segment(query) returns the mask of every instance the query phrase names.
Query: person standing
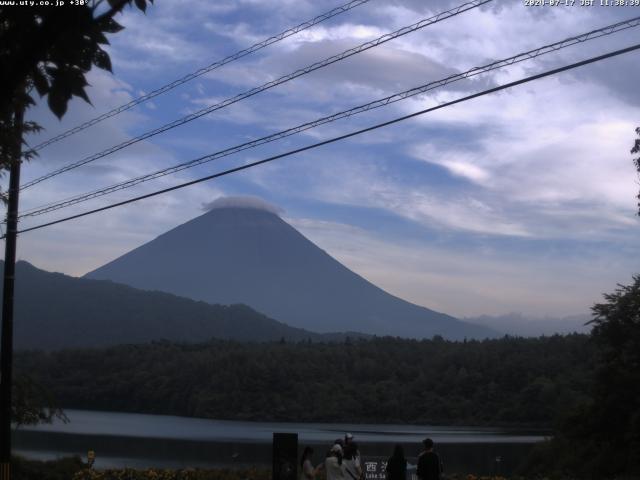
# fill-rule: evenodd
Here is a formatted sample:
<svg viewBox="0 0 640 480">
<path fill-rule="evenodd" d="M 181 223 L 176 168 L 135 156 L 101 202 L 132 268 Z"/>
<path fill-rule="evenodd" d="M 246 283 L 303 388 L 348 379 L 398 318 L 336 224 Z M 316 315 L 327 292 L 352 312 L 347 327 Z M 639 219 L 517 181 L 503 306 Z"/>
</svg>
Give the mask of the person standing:
<svg viewBox="0 0 640 480">
<path fill-rule="evenodd" d="M 344 450 L 344 455 L 343 462 L 345 470 L 345 480 L 360 480 L 362 473 L 357 447 L 354 443 L 346 443 Z"/>
<path fill-rule="evenodd" d="M 345 480 L 345 467 L 343 461 L 343 454 L 342 447 L 338 444 L 334 444 L 325 460 L 325 464 L 326 480 Z"/>
<path fill-rule="evenodd" d="M 314 468 L 312 462 L 312 458 L 314 450 L 308 446 L 304 450 L 301 459 L 301 471 L 300 480 L 314 480 L 318 472 L 318 468 Z"/>
<path fill-rule="evenodd" d="M 424 451 L 419 455 L 418 460 L 417 470 L 416 474 L 420 480 L 439 480 L 443 471 L 443 466 L 439 456 L 433 451 L 434 442 L 429 437 L 423 440 Z"/>
<path fill-rule="evenodd" d="M 355 473 L 356 479 L 361 479 L 363 472 L 361 462 L 361 455 L 357 445 L 354 439 L 354 436 L 350 433 L 346 433 L 344 439 L 344 456 L 346 460 L 348 454 L 349 460 L 348 467 L 350 468 L 352 473 Z"/>
<path fill-rule="evenodd" d="M 394 450 L 393 455 L 389 458 L 386 466 L 387 480 L 406 480 L 407 463 L 402 446 L 400 444 L 396 444 Z"/>
</svg>

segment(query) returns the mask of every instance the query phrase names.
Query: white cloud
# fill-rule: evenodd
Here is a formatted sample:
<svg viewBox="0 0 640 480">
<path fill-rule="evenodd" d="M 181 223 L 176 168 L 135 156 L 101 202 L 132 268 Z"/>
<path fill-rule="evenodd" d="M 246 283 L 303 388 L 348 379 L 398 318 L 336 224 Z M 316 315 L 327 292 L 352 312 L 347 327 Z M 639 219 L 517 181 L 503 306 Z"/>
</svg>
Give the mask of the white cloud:
<svg viewBox="0 0 640 480">
<path fill-rule="evenodd" d="M 410 241 L 382 241 L 378 234 L 348 225 L 309 219 L 299 219 L 292 222 L 302 233 L 359 274 L 393 294 L 417 304 L 458 316 L 477 315 L 481 312 L 494 315 L 512 311 L 516 308 L 530 315 L 567 315 L 584 312 L 617 282 L 628 282 L 619 265 L 611 265 L 606 254 L 587 253 L 585 258 L 551 258 L 543 254 L 520 256 L 498 250 L 480 247 L 470 248 L 449 248 L 445 245 L 432 245 Z"/>
<path fill-rule="evenodd" d="M 275 205 L 271 204 L 260 198 L 252 196 L 221 196 L 202 205 L 203 210 L 208 211 L 216 209 L 235 208 L 244 208 L 260 210 L 279 215 L 281 215 L 284 211 L 283 209 Z"/>
<path fill-rule="evenodd" d="M 633 258 L 639 227 L 635 214 L 636 177 L 628 154 L 637 120 L 638 94 L 633 79 L 639 64 L 630 56 L 432 113 L 414 121 L 244 173 L 216 184 L 196 186 L 149 201 L 21 236 L 20 254 L 42 267 L 82 274 L 200 213 L 200 205 L 228 192 L 253 194 L 277 192 L 290 212 L 295 203 L 328 205 L 347 218 L 355 208 L 370 208 L 430 229 L 440 238 L 461 235 L 469 239 L 491 238 L 522 246 L 520 255 L 479 248 L 463 252 L 445 244 L 435 246 L 419 236 L 391 241 L 395 232 L 342 226 L 328 213 L 322 221 L 298 219 L 295 223 L 314 240 L 363 275 L 404 298 L 455 314 L 499 313 L 515 310 L 539 314 L 581 311 L 637 266 L 624 257 Z M 240 139 L 253 138 L 404 89 L 606 24 L 622 11 L 581 8 L 527 9 L 518 2 L 495 2 L 488 6 L 463 14 L 299 79 L 211 116 L 219 128 L 211 137 L 194 123 L 177 133 L 149 140 L 23 195 L 26 208 L 154 170 Z M 112 58 L 119 80 L 102 72 L 91 72 L 93 107 L 74 101 L 62 125 L 40 106 L 31 113 L 48 128 L 42 139 L 130 100 L 137 91 L 147 91 L 330 8 L 335 2 L 177 0 L 153 4 L 146 17 L 133 9 L 122 18 L 128 29 L 113 37 Z M 25 167 L 24 180 L 121 141 L 196 106 L 224 98 L 454 5 L 455 1 L 404 1 L 372 2 L 224 68 L 138 110 L 128 112 L 44 151 L 42 157 Z M 502 82 L 627 44 L 636 31 L 624 36 L 609 37 L 478 79 L 307 133 L 313 138 L 324 138 L 454 98 L 494 82 Z M 601 245 L 601 252 L 588 251 L 583 258 L 561 258 L 553 253 L 555 240 L 576 243 L 576 252 L 583 252 L 589 242 Z M 138 194 L 195 177 L 194 171 L 140 186 Z M 547 256 L 532 257 L 526 242 L 534 242 Z M 300 141 L 292 138 L 276 147 L 283 150 Z M 262 158 L 264 150 L 257 150 L 250 158 Z M 112 198 L 125 199 L 130 194 L 124 191 Z M 437 181 L 425 174 L 438 170 Z"/>
<path fill-rule="evenodd" d="M 423 225 L 441 229 L 502 236 L 526 237 L 535 235 L 521 219 L 509 217 L 499 204 L 489 204 L 472 194 L 455 194 L 451 192 L 441 192 L 429 185 L 419 188 L 391 178 L 388 171 L 384 168 L 376 166 L 377 162 L 372 159 L 315 158 L 315 160 L 299 161 L 294 168 L 291 164 L 285 168 L 271 168 L 253 173 L 252 179 L 267 188 L 284 181 L 284 177 L 297 174 L 297 168 L 307 172 L 308 178 L 295 186 L 296 194 L 308 198 L 318 198 L 335 205 L 352 206 L 381 209 Z"/>
<path fill-rule="evenodd" d="M 421 159 L 427 162 L 442 166 L 454 175 L 462 177 L 479 184 L 486 182 L 490 176 L 489 172 L 483 168 L 473 163 L 474 155 L 475 152 L 450 149 L 444 152 L 438 152 L 434 146 L 430 144 L 421 144 L 410 149 L 413 156 Z"/>
</svg>

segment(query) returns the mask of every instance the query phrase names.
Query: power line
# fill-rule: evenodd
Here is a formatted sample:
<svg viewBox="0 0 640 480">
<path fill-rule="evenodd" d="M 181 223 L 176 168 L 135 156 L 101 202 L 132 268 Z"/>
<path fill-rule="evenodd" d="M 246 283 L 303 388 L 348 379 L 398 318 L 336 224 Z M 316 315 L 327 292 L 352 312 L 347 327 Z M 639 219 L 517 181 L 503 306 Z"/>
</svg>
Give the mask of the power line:
<svg viewBox="0 0 640 480">
<path fill-rule="evenodd" d="M 142 183 L 206 163 L 252 148 L 268 143 L 344 118 L 388 105 L 461 80 L 560 50 L 564 48 L 625 30 L 640 25 L 640 16 L 603 27 L 580 35 L 575 36 L 479 67 L 475 67 L 465 72 L 449 76 L 403 92 L 394 94 L 375 101 L 324 117 L 254 140 L 163 169 L 96 190 L 33 208 L 21 214 L 19 218 L 31 217 L 44 214 L 93 199 L 118 191 L 133 187 Z"/>
<path fill-rule="evenodd" d="M 344 111 L 328 116 L 264 137 L 232 147 L 189 161 L 107 187 L 59 201 L 33 208 L 22 214 L 20 217 L 35 216 L 56 210 L 117 191 L 132 187 L 141 183 L 221 158 L 238 152 L 264 144 L 343 118 L 387 105 L 463 79 L 553 52 L 572 45 L 594 39 L 640 25 L 640 16 L 620 22 L 523 53 L 457 74 L 399 93 Z"/>
<path fill-rule="evenodd" d="M 37 151 L 99 123 L 104 120 L 119 114 L 155 97 L 165 93 L 179 86 L 227 64 L 237 60 L 312 27 L 331 18 L 348 11 L 370 1 L 371 0 L 353 0 L 347 3 L 275 35 L 202 68 L 154 90 L 149 93 L 136 98 L 127 103 L 113 109 L 47 140 L 35 146 L 32 150 Z"/>
<path fill-rule="evenodd" d="M 381 128 L 440 109 L 519 85 L 533 81 L 592 63 L 640 49 L 640 43 L 629 47 L 561 67 L 492 88 L 448 102 L 365 128 L 303 147 L 257 161 L 229 169 L 194 180 L 119 202 L 53 221 L 20 230 L 18 233 L 23 233 L 43 228 L 104 211 L 183 188 L 206 181 L 224 176 L 309 150 L 313 149 Z"/>
<path fill-rule="evenodd" d="M 493 0 L 472 0 L 455 8 L 443 12 L 392 32 L 328 58 L 266 83 L 211 106 L 207 107 L 150 131 L 78 161 L 67 165 L 24 184 L 20 189 L 25 189 L 53 177 L 104 157 L 129 146 L 194 120 L 208 114 L 221 109 L 264 91 L 342 60 L 407 34 L 488 3 Z"/>
</svg>

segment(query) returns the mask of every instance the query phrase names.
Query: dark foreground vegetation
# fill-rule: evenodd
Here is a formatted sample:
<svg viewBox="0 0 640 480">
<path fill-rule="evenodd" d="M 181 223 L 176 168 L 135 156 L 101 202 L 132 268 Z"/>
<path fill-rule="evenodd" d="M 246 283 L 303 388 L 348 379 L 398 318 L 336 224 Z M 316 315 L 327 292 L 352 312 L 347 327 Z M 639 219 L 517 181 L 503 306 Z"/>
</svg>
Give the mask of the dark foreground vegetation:
<svg viewBox="0 0 640 480">
<path fill-rule="evenodd" d="M 640 477 L 640 279 L 637 275 L 632 285 L 620 287 L 593 308 L 593 329 L 590 335 L 557 336 L 528 339 L 507 337 L 496 340 L 451 342 L 438 338 L 423 341 L 377 338 L 333 344 L 307 342 L 246 344 L 220 340 L 193 345 L 165 342 L 87 350 L 69 350 L 57 352 L 23 352 L 16 357 L 18 369 L 55 394 L 61 407 L 173 414 L 216 418 L 307 421 L 394 422 L 554 427 L 553 438 L 537 447 L 523 471 L 527 477 L 550 476 L 554 478 L 627 479 Z"/>
<path fill-rule="evenodd" d="M 640 275 L 636 275 L 632 285 L 618 287 L 614 293 L 605 295 L 605 302 L 593 306 L 594 326 L 590 338 L 595 350 L 595 364 L 590 383 L 588 399 L 576 408 L 566 408 L 552 440 L 541 445 L 530 460 L 527 471 L 531 473 L 566 472 L 585 478 L 640 478 Z"/>
<path fill-rule="evenodd" d="M 271 473 L 270 469 L 258 469 L 254 468 L 240 469 L 199 469 L 189 468 L 180 470 L 164 469 L 133 469 L 129 468 L 119 469 L 96 470 L 92 469 L 78 457 L 63 458 L 53 461 L 39 461 L 27 460 L 20 457 L 13 457 L 13 480 L 20 480 L 271 480 Z"/>
<path fill-rule="evenodd" d="M 66 348 L 96 348 L 126 343 L 143 343 L 162 338 L 170 338 L 176 341 L 194 342 L 213 337 L 243 341 L 276 341 L 282 337 L 289 339 L 341 340 L 343 335 L 323 335 L 292 327 L 272 319 L 244 305 L 212 305 L 156 291 L 144 291 L 107 281 L 92 280 L 43 271 L 25 262 L 18 262 L 16 266 L 17 285 L 15 295 L 16 312 L 15 344 L 18 349 L 56 350 Z M 0 290 L 4 281 L 0 275 Z M 0 269 L 5 264 L 0 259 Z"/>
<path fill-rule="evenodd" d="M 100 470 L 90 469 L 80 458 L 64 458 L 54 461 L 32 461 L 14 457 L 14 463 L 13 479 L 18 480 L 271 480 L 272 476 L 271 470 L 267 468 L 201 469 L 188 468 L 179 470 L 169 469 L 133 469 L 129 468 Z M 500 476 L 480 476 L 465 474 L 446 474 L 446 480 L 509 480 Z M 533 480 L 528 477 L 510 477 L 510 480 Z M 320 475 L 316 479 L 320 480 L 324 477 Z"/>
<path fill-rule="evenodd" d="M 71 457 L 63 458 L 51 461 L 42 461 L 28 460 L 15 455 L 12 459 L 12 480 L 69 480 L 73 478 L 76 473 L 88 467 L 79 457 Z"/>
<path fill-rule="evenodd" d="M 585 400 L 595 350 L 585 334 L 527 339 L 506 337 L 498 340 L 451 342 L 438 338 L 422 341 L 383 338 L 349 341 L 341 344 L 285 343 L 244 344 L 225 341 L 214 341 L 196 345 L 165 342 L 86 350 L 69 350 L 57 352 L 23 352 L 16 357 L 18 368 L 49 389 L 61 407 L 179 415 L 240 420 L 396 422 L 438 424 L 551 426 L 560 412 Z"/>
</svg>

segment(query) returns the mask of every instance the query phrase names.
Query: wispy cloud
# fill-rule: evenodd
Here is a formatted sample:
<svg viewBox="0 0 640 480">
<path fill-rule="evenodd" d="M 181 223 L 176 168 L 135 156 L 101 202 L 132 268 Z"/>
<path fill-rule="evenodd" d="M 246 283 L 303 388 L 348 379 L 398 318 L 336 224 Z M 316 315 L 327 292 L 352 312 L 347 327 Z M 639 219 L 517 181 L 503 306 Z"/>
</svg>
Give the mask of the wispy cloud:
<svg viewBox="0 0 640 480">
<path fill-rule="evenodd" d="M 634 82 L 640 66 L 632 55 L 438 111 L 390 128 L 121 209 L 21 236 L 20 256 L 46 268 L 81 274 L 201 213 L 200 205 L 224 194 L 262 196 L 284 208 L 293 224 L 348 266 L 403 298 L 460 316 L 511 311 L 558 315 L 580 310 L 640 268 L 637 239 L 640 229 L 633 201 L 638 188 L 630 154 L 640 96 Z M 594 28 L 631 15 L 627 9 L 576 8 L 528 9 L 518 2 L 496 2 L 425 29 L 283 85 L 207 117 L 124 150 L 101 161 L 26 191 L 22 203 L 26 208 L 119 181 L 286 128 Z M 334 1 L 252 0 L 233 1 L 179 0 L 155 3 L 144 16 L 133 10 L 121 17 L 127 29 L 112 37 L 111 52 L 117 76 L 95 71 L 90 74 L 92 106 L 75 101 L 61 124 L 41 104 L 29 114 L 48 128 L 43 139 L 282 30 L 337 6 Z M 452 0 L 397 0 L 370 3 L 214 72 L 46 150 L 23 170 L 26 180 L 220 100 L 457 4 Z M 423 95 L 230 158 L 219 164 L 210 164 L 87 204 L 94 206 L 158 188 L 363 127 L 539 71 L 631 44 L 638 31 L 632 30 Z"/>
</svg>

